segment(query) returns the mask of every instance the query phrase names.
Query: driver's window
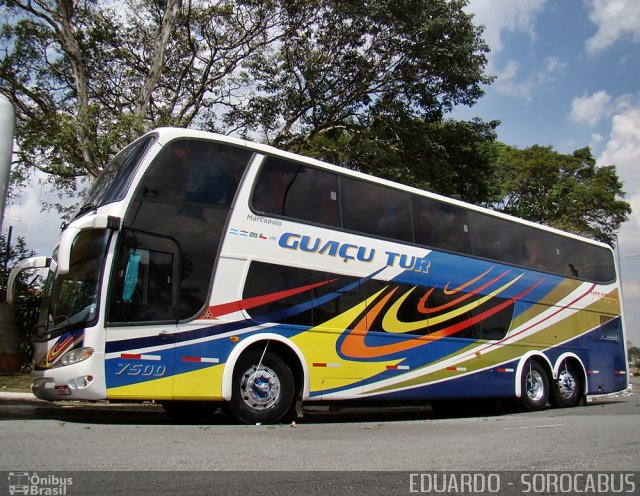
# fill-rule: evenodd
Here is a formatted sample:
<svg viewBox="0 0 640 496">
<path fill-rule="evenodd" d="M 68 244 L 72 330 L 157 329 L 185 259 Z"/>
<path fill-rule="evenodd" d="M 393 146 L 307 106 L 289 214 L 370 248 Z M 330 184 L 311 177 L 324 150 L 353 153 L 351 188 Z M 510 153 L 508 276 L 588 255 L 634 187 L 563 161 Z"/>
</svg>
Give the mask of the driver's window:
<svg viewBox="0 0 640 496">
<path fill-rule="evenodd" d="M 155 321 L 176 321 L 175 265 L 177 258 L 177 249 L 175 242 L 163 237 L 159 237 L 128 230 L 123 236 L 123 240 L 120 245 L 112 274 L 109 296 L 109 310 L 108 319 L 110 323 L 146 322 Z"/>
</svg>

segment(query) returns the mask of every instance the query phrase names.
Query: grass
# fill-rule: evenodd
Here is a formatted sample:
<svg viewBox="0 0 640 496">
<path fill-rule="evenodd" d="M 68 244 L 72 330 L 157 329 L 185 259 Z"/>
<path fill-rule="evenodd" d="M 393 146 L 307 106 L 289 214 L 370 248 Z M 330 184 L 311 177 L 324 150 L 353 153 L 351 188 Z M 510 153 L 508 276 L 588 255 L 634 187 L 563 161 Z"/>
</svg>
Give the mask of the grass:
<svg viewBox="0 0 640 496">
<path fill-rule="evenodd" d="M 31 380 L 28 374 L 0 374 L 0 392 L 29 392 L 32 390 L 30 388 Z"/>
</svg>

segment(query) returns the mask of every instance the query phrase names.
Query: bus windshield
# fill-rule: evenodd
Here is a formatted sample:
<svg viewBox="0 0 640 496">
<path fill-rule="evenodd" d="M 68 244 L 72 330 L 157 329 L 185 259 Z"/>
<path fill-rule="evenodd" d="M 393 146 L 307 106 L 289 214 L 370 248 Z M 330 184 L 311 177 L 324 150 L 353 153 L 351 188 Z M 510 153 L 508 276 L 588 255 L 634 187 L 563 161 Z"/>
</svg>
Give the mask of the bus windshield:
<svg viewBox="0 0 640 496">
<path fill-rule="evenodd" d="M 156 139 L 154 135 L 148 135 L 129 146 L 116 155 L 107 165 L 98 178 L 93 186 L 89 189 L 85 198 L 76 215 L 76 217 L 89 210 L 110 203 L 122 200 L 125 196 L 128 190 L 138 165 Z"/>
<path fill-rule="evenodd" d="M 71 251 L 70 268 L 69 272 L 63 275 L 51 273 L 45 285 L 45 290 L 38 328 L 38 333 L 40 337 L 63 331 L 70 327 L 76 327 L 89 324 L 98 316 L 98 299 L 102 269 L 111 230 L 96 229 L 82 232 L 78 234 Z"/>
</svg>

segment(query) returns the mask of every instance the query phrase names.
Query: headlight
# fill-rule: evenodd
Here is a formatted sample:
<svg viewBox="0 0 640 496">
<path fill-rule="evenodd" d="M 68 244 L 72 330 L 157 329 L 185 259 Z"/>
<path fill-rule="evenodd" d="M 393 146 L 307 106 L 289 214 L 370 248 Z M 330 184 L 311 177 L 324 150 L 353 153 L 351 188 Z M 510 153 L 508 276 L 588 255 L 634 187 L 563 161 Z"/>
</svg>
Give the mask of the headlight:
<svg viewBox="0 0 640 496">
<path fill-rule="evenodd" d="M 82 348 L 76 349 L 70 351 L 65 354 L 55 366 L 56 367 L 71 365 L 82 361 L 87 359 L 93 355 L 94 349 L 90 347 L 86 347 Z"/>
</svg>

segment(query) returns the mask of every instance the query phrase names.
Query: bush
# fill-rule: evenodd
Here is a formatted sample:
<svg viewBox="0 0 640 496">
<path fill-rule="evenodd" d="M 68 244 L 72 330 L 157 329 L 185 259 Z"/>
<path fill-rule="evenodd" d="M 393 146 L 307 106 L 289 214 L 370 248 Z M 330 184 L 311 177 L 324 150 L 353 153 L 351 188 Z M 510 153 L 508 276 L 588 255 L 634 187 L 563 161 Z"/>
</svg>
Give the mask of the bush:
<svg viewBox="0 0 640 496">
<path fill-rule="evenodd" d="M 34 289 L 29 289 L 19 293 L 15 299 L 14 308 L 16 323 L 23 338 L 19 348 L 22 362 L 21 369 L 24 372 L 30 372 L 33 358 L 33 347 L 31 342 L 39 316 L 40 306 L 42 298 L 42 292 Z"/>
</svg>

